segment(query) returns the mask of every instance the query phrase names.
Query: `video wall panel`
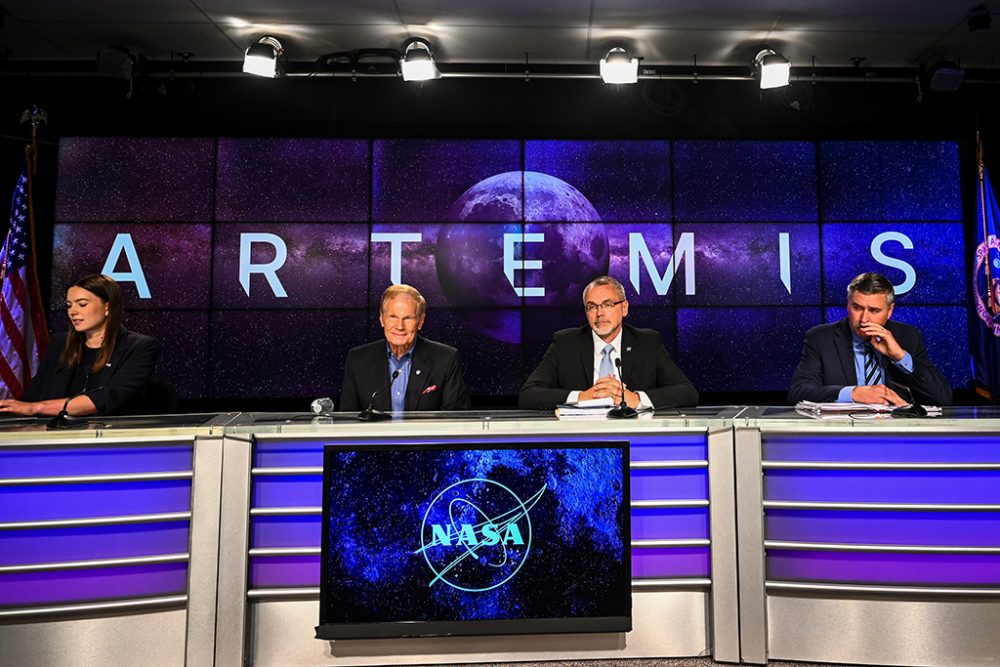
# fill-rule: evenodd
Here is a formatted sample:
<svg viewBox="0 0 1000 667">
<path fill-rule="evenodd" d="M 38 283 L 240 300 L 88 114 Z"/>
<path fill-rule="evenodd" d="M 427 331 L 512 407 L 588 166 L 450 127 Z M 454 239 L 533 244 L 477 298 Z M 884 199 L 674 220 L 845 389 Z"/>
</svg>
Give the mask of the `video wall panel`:
<svg viewBox="0 0 1000 667">
<path fill-rule="evenodd" d="M 950 142 L 410 140 L 228 138 L 140 139 L 87 137 L 63 139 L 60 149 L 53 270 L 53 328 L 65 328 L 64 289 L 74 278 L 97 271 L 111 273 L 124 285 L 129 327 L 160 337 L 165 346 L 159 374 L 188 398 L 284 397 L 305 399 L 339 393 L 346 350 L 380 336 L 377 298 L 391 282 L 414 283 L 430 302 L 424 334 L 462 349 L 467 381 L 475 395 L 513 395 L 541 357 L 556 329 L 584 324 L 580 290 L 591 278 L 608 272 L 626 284 L 632 324 L 653 327 L 699 389 L 712 392 L 779 391 L 786 387 L 808 327 L 843 317 L 846 283 L 860 271 L 880 270 L 898 286 L 897 319 L 919 323 L 935 360 L 956 387 L 968 384 L 965 264 L 957 144 Z"/>
</svg>

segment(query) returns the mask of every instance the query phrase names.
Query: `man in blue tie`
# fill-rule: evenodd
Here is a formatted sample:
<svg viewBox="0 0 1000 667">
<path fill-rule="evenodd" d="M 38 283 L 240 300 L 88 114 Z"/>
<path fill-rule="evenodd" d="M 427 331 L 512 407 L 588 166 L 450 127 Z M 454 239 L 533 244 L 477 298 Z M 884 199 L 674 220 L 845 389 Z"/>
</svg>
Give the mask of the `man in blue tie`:
<svg viewBox="0 0 1000 667">
<path fill-rule="evenodd" d="M 951 405 L 952 393 L 947 380 L 932 363 L 925 348 L 922 335 L 916 327 L 890 320 L 894 307 L 894 288 L 887 278 L 877 273 L 863 273 L 852 280 L 848 287 L 847 317 L 837 322 L 814 327 L 807 333 L 801 359 L 791 381 L 788 399 L 793 403 L 803 400 L 819 402 L 854 402 L 874 404 L 903 405 L 911 402 L 935 405 Z"/>
<path fill-rule="evenodd" d="M 457 349 L 419 335 L 426 318 L 426 300 L 416 288 L 402 283 L 386 288 L 381 299 L 379 321 L 383 330 L 384 338 L 350 350 L 346 358 L 340 408 L 344 412 L 354 412 L 370 406 L 379 411 L 447 411 L 468 409 L 471 400 L 463 378 L 461 358 Z"/>
<path fill-rule="evenodd" d="M 623 285 L 612 277 L 602 276 L 589 283 L 583 291 L 583 302 L 588 325 L 558 331 L 539 365 L 526 380 L 519 393 L 519 407 L 526 409 L 552 410 L 558 404 L 598 398 L 610 398 L 618 403 L 624 394 L 625 402 L 632 408 L 650 408 L 692 406 L 697 404 L 698 394 L 689 380 L 670 358 L 657 331 L 633 327 L 623 322 L 629 311 Z"/>
</svg>

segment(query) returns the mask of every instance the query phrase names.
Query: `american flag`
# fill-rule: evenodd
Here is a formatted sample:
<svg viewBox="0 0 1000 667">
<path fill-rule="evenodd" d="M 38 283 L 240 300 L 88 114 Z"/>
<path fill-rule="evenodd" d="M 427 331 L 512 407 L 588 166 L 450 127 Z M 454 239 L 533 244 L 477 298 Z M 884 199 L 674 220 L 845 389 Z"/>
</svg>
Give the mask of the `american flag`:
<svg viewBox="0 0 1000 667">
<path fill-rule="evenodd" d="M 48 344 L 48 333 L 36 273 L 33 241 L 32 214 L 30 207 L 28 161 L 19 176 L 12 199 L 8 232 L 0 256 L 0 282 L 2 286 L 2 299 L 0 305 L 0 398 L 20 398 L 38 367 L 40 358 Z"/>
</svg>

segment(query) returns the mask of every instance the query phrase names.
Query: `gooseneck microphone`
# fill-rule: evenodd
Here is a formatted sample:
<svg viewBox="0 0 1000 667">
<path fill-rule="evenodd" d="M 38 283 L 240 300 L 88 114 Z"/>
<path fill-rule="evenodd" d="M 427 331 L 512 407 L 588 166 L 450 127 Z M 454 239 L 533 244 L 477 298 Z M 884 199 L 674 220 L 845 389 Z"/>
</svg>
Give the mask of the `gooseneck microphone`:
<svg viewBox="0 0 1000 667">
<path fill-rule="evenodd" d="M 68 405 L 74 398 L 85 395 L 100 388 L 88 389 L 72 395 L 66 398 L 59 413 L 48 422 L 46 426 L 46 430 L 60 430 L 84 428 L 90 424 L 89 419 L 76 419 L 68 414 Z"/>
<path fill-rule="evenodd" d="M 389 384 L 386 386 L 373 392 L 367 408 L 357 416 L 358 420 L 365 422 L 383 421 L 392 419 L 391 415 L 381 411 L 375 410 L 373 406 L 375 398 L 380 394 L 390 390 L 395 381 L 399 375 L 399 370 L 395 370 L 392 374 Z"/>
<path fill-rule="evenodd" d="M 623 419 L 636 418 L 638 414 L 637 410 L 627 405 L 625 398 L 625 388 L 621 374 L 621 367 L 622 363 L 620 358 L 615 358 L 614 362 L 620 384 L 622 389 L 620 402 L 618 406 L 608 411 L 607 417 L 613 419 Z"/>
</svg>

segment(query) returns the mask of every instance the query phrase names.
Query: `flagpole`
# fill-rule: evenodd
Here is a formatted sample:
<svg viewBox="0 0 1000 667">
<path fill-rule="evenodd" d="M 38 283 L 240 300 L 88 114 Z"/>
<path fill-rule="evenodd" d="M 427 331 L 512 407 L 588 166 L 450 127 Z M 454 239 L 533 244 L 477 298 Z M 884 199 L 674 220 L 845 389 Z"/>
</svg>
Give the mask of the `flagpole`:
<svg viewBox="0 0 1000 667">
<path fill-rule="evenodd" d="M 989 245 L 986 210 L 985 181 L 984 151 L 979 132 L 977 128 L 976 135 L 977 146 L 976 151 L 977 155 L 979 188 L 982 236 L 986 249 L 986 255 L 984 259 L 984 264 L 986 280 L 987 306 L 990 312 L 995 315 L 999 313 L 994 295 L 991 271 L 991 263 L 989 259 Z"/>
<path fill-rule="evenodd" d="M 32 292 L 32 297 L 38 305 L 42 303 L 42 297 L 38 278 L 34 199 L 34 177 L 37 171 L 37 138 L 39 126 L 43 123 L 47 123 L 47 113 L 35 105 L 22 113 L 21 123 L 31 122 L 31 142 L 25 149 L 27 168 L 28 226 L 31 252 L 27 259 L 28 287 Z M 31 316 L 39 345 L 39 354 L 43 354 L 48 344 L 49 337 L 46 319 L 43 308 L 32 309 Z"/>
</svg>

